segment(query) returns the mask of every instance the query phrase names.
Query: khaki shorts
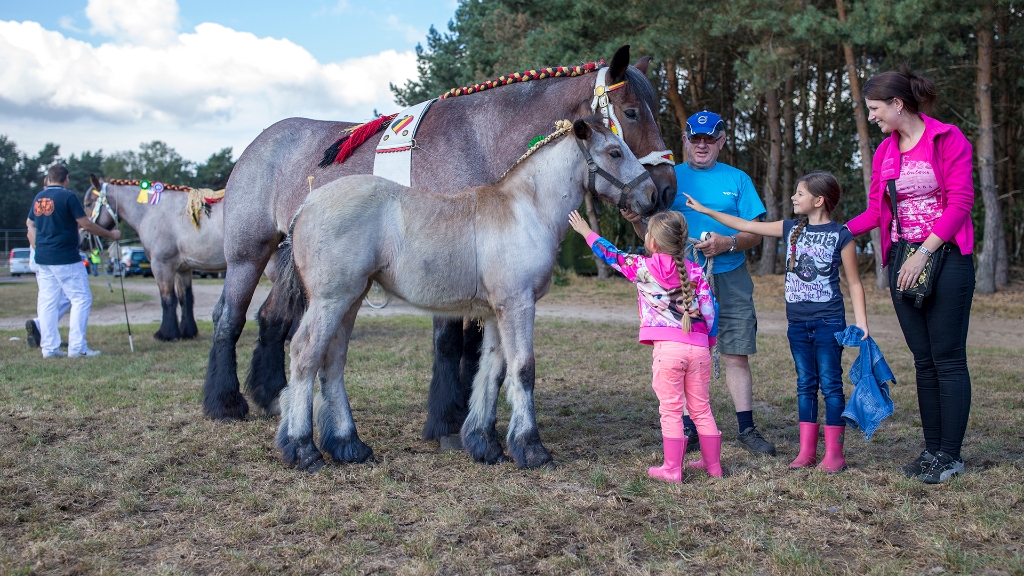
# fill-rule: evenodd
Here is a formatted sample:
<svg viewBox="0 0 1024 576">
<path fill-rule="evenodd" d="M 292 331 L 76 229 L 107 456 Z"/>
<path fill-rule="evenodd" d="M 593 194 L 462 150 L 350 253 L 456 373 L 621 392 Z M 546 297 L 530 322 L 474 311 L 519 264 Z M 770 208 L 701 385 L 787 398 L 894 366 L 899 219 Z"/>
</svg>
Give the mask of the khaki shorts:
<svg viewBox="0 0 1024 576">
<path fill-rule="evenodd" d="M 720 353 L 735 355 L 756 355 L 756 341 L 757 321 L 753 298 L 753 283 L 745 264 L 733 270 L 714 275 L 714 293 L 719 305 L 719 322 L 717 342 Z"/>
</svg>

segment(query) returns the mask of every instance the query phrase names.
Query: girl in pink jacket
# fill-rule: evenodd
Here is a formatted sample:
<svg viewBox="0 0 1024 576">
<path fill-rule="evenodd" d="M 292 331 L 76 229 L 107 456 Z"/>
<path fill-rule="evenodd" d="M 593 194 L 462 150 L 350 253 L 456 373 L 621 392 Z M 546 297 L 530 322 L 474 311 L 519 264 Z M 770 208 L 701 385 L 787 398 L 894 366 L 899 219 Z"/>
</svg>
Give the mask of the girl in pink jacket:
<svg viewBox="0 0 1024 576">
<path fill-rule="evenodd" d="M 659 400 L 664 454 L 664 465 L 647 470 L 650 477 L 669 482 L 681 482 L 686 443 L 682 419 L 684 408 L 688 410 L 697 428 L 702 458 L 689 466 L 704 470 L 712 476 L 722 477 L 720 461 L 721 435 L 714 420 L 709 401 L 711 357 L 709 348 L 713 345 L 717 329 L 717 305 L 700 266 L 685 259 L 684 250 L 689 231 L 685 218 L 679 212 L 663 212 L 650 217 L 644 245 L 650 257 L 623 253 L 593 231 L 575 210 L 569 217 L 570 225 L 584 237 L 596 255 L 636 285 L 641 326 L 639 334 L 640 343 L 653 346 L 653 373 L 652 386 Z"/>
</svg>

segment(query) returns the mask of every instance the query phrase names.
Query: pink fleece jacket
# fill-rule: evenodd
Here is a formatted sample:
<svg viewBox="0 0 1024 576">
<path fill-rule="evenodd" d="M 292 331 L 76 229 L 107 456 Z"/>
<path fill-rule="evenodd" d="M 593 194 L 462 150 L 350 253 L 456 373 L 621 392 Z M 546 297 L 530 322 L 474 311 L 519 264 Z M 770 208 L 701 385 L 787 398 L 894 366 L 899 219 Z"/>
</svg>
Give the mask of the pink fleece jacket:
<svg viewBox="0 0 1024 576">
<path fill-rule="evenodd" d="M 941 198 L 942 214 L 931 231 L 945 242 L 953 240 L 964 255 L 973 253 L 974 233 L 970 214 L 975 198 L 972 176 L 973 153 L 971 144 L 956 126 L 946 124 L 922 114 L 926 129 L 922 137 L 931 151 L 931 163 L 935 170 Z M 888 233 L 892 225 L 892 210 L 887 188 L 887 181 L 900 177 L 901 155 L 899 148 L 899 133 L 895 131 L 880 144 L 874 155 L 871 184 L 866 211 L 851 219 L 846 225 L 854 235 L 862 234 L 877 227 L 881 227 L 881 254 L 883 264 L 887 264 L 892 242 Z"/>
<path fill-rule="evenodd" d="M 664 254 L 655 254 L 649 257 L 621 252 L 605 239 L 593 232 L 585 239 L 595 254 L 635 284 L 638 290 L 638 305 L 641 324 L 638 342 L 651 346 L 657 341 L 674 341 L 705 347 L 713 346 L 716 338 L 708 334 L 717 334 L 716 311 L 714 297 L 699 265 L 689 261 L 685 262 L 689 279 L 694 285 L 694 299 L 690 309 L 700 311 L 700 317 L 691 320 L 691 330 L 683 333 L 681 323 L 681 283 L 675 262 L 671 256 Z"/>
</svg>

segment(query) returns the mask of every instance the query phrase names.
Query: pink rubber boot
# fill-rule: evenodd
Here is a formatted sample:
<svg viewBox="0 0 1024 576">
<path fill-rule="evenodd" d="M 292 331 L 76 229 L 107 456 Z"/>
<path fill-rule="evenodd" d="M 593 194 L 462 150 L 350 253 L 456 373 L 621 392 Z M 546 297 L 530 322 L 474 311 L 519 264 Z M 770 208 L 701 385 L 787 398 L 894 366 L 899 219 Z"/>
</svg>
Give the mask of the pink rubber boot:
<svg viewBox="0 0 1024 576">
<path fill-rule="evenodd" d="M 846 466 L 843 449 L 845 426 L 831 426 L 827 425 L 824 427 L 825 449 L 825 454 L 820 464 L 816 468 L 830 473 L 835 473 L 845 470 Z"/>
<path fill-rule="evenodd" d="M 711 477 L 723 477 L 722 469 L 720 464 L 721 444 L 721 432 L 715 435 L 699 435 L 699 442 L 701 449 L 701 459 L 688 465 L 689 467 L 706 471 Z"/>
<path fill-rule="evenodd" d="M 819 424 L 810 422 L 799 422 L 800 440 L 800 451 L 796 459 L 790 464 L 790 468 L 795 469 L 813 466 L 817 463 L 817 451 L 819 428 Z"/>
<path fill-rule="evenodd" d="M 648 474 L 653 478 L 667 482 L 681 483 L 682 479 L 682 464 L 685 454 L 687 442 L 685 438 L 663 438 L 664 464 L 659 467 L 652 467 L 648 469 Z"/>
</svg>

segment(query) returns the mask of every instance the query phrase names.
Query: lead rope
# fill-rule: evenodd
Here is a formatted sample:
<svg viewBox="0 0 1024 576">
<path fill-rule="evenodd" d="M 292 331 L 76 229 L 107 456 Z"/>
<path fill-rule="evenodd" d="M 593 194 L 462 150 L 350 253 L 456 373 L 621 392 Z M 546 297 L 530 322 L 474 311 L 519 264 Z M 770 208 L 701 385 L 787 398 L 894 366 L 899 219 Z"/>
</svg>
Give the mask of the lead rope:
<svg viewBox="0 0 1024 576">
<path fill-rule="evenodd" d="M 703 274 L 710 287 L 713 295 L 715 291 L 715 283 L 713 269 L 713 257 L 711 258 L 705 258 L 705 263 L 702 267 Z M 684 250 L 684 255 L 692 261 L 699 264 L 697 253 L 695 246 L 701 240 L 694 238 L 688 238 Z M 716 340 L 716 344 L 711 349 L 713 364 L 713 376 L 716 380 L 721 378 L 721 363 L 718 345 Z"/>
<path fill-rule="evenodd" d="M 114 221 L 114 228 L 116 229 L 120 223 L 116 213 L 111 207 L 107 199 L 106 192 L 107 183 L 103 183 L 101 191 L 92 191 L 98 195 L 97 205 L 94 208 L 91 219 L 94 224 L 97 221 L 101 207 L 106 209 Z M 122 296 L 122 300 L 125 314 L 130 350 L 134 354 L 134 348 L 129 317 L 126 304 L 126 298 L 123 286 L 123 274 L 118 274 Z M 119 241 L 114 241 L 113 244 L 115 251 L 115 262 L 120 263 L 120 256 L 121 252 Z M 92 241 L 98 243 L 101 253 L 103 253 L 102 240 L 95 235 L 89 234 Z M 104 273 L 107 280 L 108 288 L 113 292 L 112 286 L 105 266 Z"/>
</svg>

